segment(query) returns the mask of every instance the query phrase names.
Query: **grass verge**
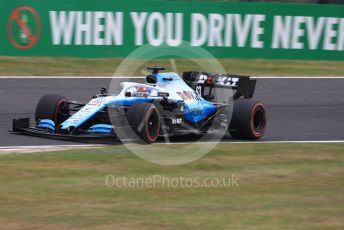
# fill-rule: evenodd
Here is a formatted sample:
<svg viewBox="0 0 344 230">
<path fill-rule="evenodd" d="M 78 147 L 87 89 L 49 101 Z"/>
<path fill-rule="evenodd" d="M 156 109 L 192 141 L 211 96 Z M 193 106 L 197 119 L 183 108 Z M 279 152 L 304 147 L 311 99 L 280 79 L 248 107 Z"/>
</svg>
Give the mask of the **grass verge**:
<svg viewBox="0 0 344 230">
<path fill-rule="evenodd" d="M 74 76 L 112 76 L 123 59 L 91 59 L 71 58 L 61 57 L 57 58 L 47 57 L 0 57 L 0 74 L 4 76 L 58 76 L 63 75 Z M 219 59 L 226 72 L 245 75 L 264 76 L 262 75 L 303 76 L 344 76 L 344 61 L 306 61 L 284 60 L 243 59 Z M 175 63 L 178 72 L 190 70 L 202 70 L 206 60 L 195 60 L 175 59 Z M 131 75 L 144 75 L 141 71 L 146 67 L 156 65 L 165 67 L 169 70 L 172 70 L 171 60 L 154 60 L 143 64 L 139 61 L 134 61 L 131 66 L 139 66 L 138 70 Z M 122 73 L 127 75 L 127 73 Z"/>
<path fill-rule="evenodd" d="M 236 145 L 220 144 L 211 152 L 200 160 L 181 166 L 159 166 L 144 161 L 131 154 L 122 146 L 118 146 L 95 150 L 72 150 L 60 152 L 0 155 L 0 224 L 2 229 L 21 229 L 25 228 L 44 229 L 209 229 L 344 229 L 344 199 L 344 163 L 344 144 L 252 144 Z M 160 183 L 152 187 L 107 187 L 104 182 L 107 175 L 131 178 L 147 178 L 157 175 L 163 175 L 168 178 L 215 178 L 230 177 L 232 174 L 239 178 L 237 187 L 218 187 L 214 186 L 199 188 L 167 187 Z M 178 150 L 178 145 L 169 146 Z"/>
</svg>

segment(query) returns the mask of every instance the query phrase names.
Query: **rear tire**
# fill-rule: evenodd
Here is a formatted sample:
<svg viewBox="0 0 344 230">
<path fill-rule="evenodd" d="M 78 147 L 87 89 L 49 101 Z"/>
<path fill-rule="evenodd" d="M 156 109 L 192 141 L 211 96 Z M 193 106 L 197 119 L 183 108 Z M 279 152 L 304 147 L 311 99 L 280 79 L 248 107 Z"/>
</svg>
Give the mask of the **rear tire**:
<svg viewBox="0 0 344 230">
<path fill-rule="evenodd" d="M 50 119 L 50 120 L 54 121 L 56 127 L 69 117 L 69 113 L 67 103 L 66 105 L 67 98 L 63 96 L 54 94 L 45 94 L 47 95 L 42 96 L 39 101 L 36 107 L 35 116 L 35 121 L 38 122 L 42 119 Z"/>
<path fill-rule="evenodd" d="M 146 143 L 154 143 L 157 139 L 159 135 L 160 131 L 160 115 L 158 110 L 154 104 L 146 103 L 138 103 L 131 106 L 128 111 L 127 116 L 129 124 L 133 127 L 134 132 Z"/>
<path fill-rule="evenodd" d="M 260 102 L 254 101 L 250 99 L 240 99 L 234 102 L 234 108 L 229 130 L 230 133 L 233 138 L 253 140 L 256 140 L 260 138 L 264 135 L 266 128 L 266 114 L 264 105 Z"/>
</svg>

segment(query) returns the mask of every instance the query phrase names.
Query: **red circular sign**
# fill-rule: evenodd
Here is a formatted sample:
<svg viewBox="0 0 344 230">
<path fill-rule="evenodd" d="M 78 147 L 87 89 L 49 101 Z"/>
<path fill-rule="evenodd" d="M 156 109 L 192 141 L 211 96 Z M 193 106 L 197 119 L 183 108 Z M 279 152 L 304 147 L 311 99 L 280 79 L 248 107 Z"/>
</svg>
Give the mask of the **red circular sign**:
<svg viewBox="0 0 344 230">
<path fill-rule="evenodd" d="M 23 6 L 16 8 L 11 14 L 8 22 L 7 29 L 7 34 L 8 38 L 12 45 L 13 45 L 17 48 L 22 49 L 28 49 L 35 45 L 37 42 L 41 34 L 41 25 L 39 16 L 36 11 L 32 8 L 27 6 Z M 19 12 L 21 11 L 24 10 L 30 13 L 34 18 L 36 29 L 36 33 L 34 34 L 33 35 L 32 31 L 23 19 L 20 17 Z M 15 40 L 13 33 L 13 24 L 16 23 L 19 27 L 23 34 L 28 40 L 27 44 L 21 44 Z"/>
</svg>

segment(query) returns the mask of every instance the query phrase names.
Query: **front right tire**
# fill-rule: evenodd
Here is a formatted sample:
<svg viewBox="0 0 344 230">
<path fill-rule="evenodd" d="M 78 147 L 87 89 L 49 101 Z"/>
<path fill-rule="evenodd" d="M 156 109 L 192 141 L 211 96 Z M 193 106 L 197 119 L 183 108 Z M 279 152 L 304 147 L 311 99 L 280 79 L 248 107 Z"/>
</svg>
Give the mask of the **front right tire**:
<svg viewBox="0 0 344 230">
<path fill-rule="evenodd" d="M 36 107 L 35 116 L 35 121 L 38 122 L 42 119 L 49 119 L 53 121 L 54 121 L 56 127 L 69 117 L 69 112 L 67 103 L 67 98 L 63 96 L 55 94 L 47 94 L 43 96 L 42 96 L 39 101 Z"/>
</svg>

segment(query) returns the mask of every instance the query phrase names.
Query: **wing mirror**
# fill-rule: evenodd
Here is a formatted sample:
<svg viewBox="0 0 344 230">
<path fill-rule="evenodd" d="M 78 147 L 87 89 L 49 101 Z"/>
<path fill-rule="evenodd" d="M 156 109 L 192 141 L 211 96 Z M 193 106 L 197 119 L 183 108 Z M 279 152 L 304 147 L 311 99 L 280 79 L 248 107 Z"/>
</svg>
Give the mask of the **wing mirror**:
<svg viewBox="0 0 344 230">
<path fill-rule="evenodd" d="M 163 97 L 163 99 L 167 99 L 169 97 L 169 93 L 167 92 L 158 92 L 157 95 L 159 97 Z"/>
</svg>

